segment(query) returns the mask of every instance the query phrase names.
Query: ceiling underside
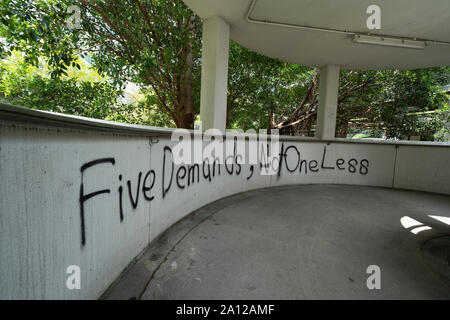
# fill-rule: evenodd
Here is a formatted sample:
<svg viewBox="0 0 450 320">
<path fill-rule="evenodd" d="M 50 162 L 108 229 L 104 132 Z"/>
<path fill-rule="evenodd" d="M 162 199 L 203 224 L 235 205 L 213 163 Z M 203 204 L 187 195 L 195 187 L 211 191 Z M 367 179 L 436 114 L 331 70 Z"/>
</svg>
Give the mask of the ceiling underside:
<svg viewBox="0 0 450 320">
<path fill-rule="evenodd" d="M 231 38 L 242 45 L 261 54 L 296 64 L 319 67 L 328 64 L 335 64 L 347 69 L 409 69 L 450 65 L 450 0 L 279 0 L 183 0 L 202 20 L 214 16 L 220 16 L 230 24 Z M 354 43 L 352 39 L 354 33 L 369 34 L 380 35 L 411 39 L 415 38 L 427 40 L 425 49 L 413 49 Z M 381 30 L 369 30 L 366 25 L 366 21 L 370 14 L 366 13 L 366 8 L 374 3 L 381 8 Z M 304 29 L 297 26 L 307 26 L 312 28 L 329 29 L 331 31 Z"/>
</svg>

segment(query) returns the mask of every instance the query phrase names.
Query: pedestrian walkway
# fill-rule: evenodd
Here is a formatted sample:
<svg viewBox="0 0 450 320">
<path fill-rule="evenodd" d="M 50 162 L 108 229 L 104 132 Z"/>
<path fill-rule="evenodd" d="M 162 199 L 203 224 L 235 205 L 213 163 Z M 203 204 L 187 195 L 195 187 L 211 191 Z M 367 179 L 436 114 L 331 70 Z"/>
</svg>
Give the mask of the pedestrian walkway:
<svg viewBox="0 0 450 320">
<path fill-rule="evenodd" d="M 173 226 L 151 244 L 143 254 L 104 295 L 108 299 L 450 299 L 450 197 L 428 193 L 357 186 L 327 185 L 300 185 L 257 190 L 240 194 L 217 201 L 193 213 Z"/>
</svg>

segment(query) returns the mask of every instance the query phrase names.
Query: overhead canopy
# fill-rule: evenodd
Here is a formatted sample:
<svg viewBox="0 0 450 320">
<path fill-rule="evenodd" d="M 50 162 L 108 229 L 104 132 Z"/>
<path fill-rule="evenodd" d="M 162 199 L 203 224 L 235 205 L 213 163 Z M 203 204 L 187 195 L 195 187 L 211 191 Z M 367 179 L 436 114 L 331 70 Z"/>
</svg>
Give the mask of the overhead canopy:
<svg viewBox="0 0 450 320">
<path fill-rule="evenodd" d="M 280 0 L 183 0 L 193 11 L 203 19 L 220 15 L 230 26 L 230 36 L 233 40 L 258 53 L 285 61 L 302 65 L 321 67 L 328 64 L 335 64 L 347 69 L 409 69 L 450 65 L 450 0 Z M 357 43 L 353 42 L 354 34 L 369 34 L 382 36 L 386 39 L 403 39 L 407 42 L 416 39 L 426 46 L 422 49 L 417 49 Z M 377 4 L 381 9 L 381 30 L 368 30 L 366 23 L 367 19 L 370 15 L 366 11 L 371 4 Z"/>
</svg>

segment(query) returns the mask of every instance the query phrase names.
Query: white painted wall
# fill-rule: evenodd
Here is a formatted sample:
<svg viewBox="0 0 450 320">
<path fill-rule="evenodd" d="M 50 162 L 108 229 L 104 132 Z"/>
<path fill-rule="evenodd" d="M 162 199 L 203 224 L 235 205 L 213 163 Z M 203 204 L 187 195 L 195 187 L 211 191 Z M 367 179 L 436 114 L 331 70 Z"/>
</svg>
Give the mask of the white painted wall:
<svg viewBox="0 0 450 320">
<path fill-rule="evenodd" d="M 327 142 L 316 140 L 285 139 L 284 148 L 295 146 L 303 159 L 318 161 L 320 167 L 325 145 L 327 149 L 325 166 L 336 166 L 336 160 L 342 158 L 346 163 L 353 158 L 360 162 L 366 158 L 368 162 L 368 174 L 350 173 L 347 166 L 344 170 L 332 169 L 321 169 L 317 172 L 288 172 L 284 163 L 280 175 L 264 176 L 259 174 L 259 165 L 255 165 L 253 176 L 249 179 L 251 165 L 243 165 L 240 173 L 227 174 L 223 165 L 220 174 L 208 182 L 200 172 L 200 182 L 180 190 L 174 179 L 166 197 L 162 198 L 162 180 L 163 150 L 165 146 L 173 147 L 175 142 L 161 136 L 157 144 L 150 144 L 150 137 L 68 129 L 58 129 L 37 125 L 40 120 L 33 124 L 20 124 L 16 122 L 0 122 L 0 281 L 0 299 L 60 299 L 97 299 L 127 265 L 154 239 L 168 227 L 186 215 L 204 205 L 222 197 L 253 189 L 279 185 L 320 183 L 351 184 L 403 188 L 450 194 L 449 146 L 402 145 L 397 149 L 395 144 L 371 143 L 364 144 L 338 141 Z M 84 170 L 83 182 L 86 193 L 109 188 L 111 193 L 98 195 L 85 202 L 85 245 L 81 245 L 80 202 L 81 166 L 91 160 L 113 157 L 116 163 L 103 163 Z M 66 267 L 78 264 L 81 268 L 81 290 L 66 289 Z M 148 195 L 155 196 L 152 201 L 145 200 L 142 188 L 144 175 L 150 170 L 155 170 L 155 183 Z M 132 194 L 135 198 L 139 171 L 142 175 L 137 208 L 133 209 L 130 203 L 126 181 L 131 180 Z M 291 147 L 287 154 L 287 164 L 292 170 L 296 165 L 296 151 Z M 123 186 L 123 206 L 124 220 L 120 222 L 119 197 L 118 187 Z M 169 177 L 171 166 L 166 166 L 166 182 Z M 120 173 L 123 177 L 122 184 L 119 180 Z"/>
<path fill-rule="evenodd" d="M 148 139 L 138 137 L 130 138 L 111 135 L 92 134 L 25 127 L 0 127 L 0 158 L 1 167 L 0 174 L 2 185 L 0 189 L 0 298 L 41 299 L 96 298 L 122 269 L 146 246 L 149 240 L 150 203 L 140 202 L 139 209 L 134 212 L 129 208 L 129 201 L 125 202 L 125 222 L 120 223 L 116 193 L 119 173 L 135 182 L 138 170 L 150 168 Z M 84 176 L 86 193 L 110 187 L 112 193 L 98 196 L 87 201 L 85 206 L 86 246 L 81 248 L 79 195 L 81 178 L 80 169 L 81 165 L 94 159 L 111 156 L 116 157 L 116 165 L 104 164 L 86 170 Z M 66 268 L 70 265 L 79 265 L 81 269 L 81 290 L 66 290 Z"/>
<path fill-rule="evenodd" d="M 440 193 L 450 194 L 450 147 L 438 148 L 432 148 L 421 146 L 399 146 L 397 150 L 397 157 L 394 184 L 395 188 L 407 189 Z"/>
</svg>

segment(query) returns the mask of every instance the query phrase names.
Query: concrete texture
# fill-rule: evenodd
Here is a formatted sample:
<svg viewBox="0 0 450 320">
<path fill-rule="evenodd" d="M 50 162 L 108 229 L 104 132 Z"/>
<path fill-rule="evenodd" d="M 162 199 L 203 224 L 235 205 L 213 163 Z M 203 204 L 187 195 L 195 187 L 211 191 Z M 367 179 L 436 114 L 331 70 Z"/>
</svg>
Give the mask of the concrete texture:
<svg viewBox="0 0 450 320">
<path fill-rule="evenodd" d="M 224 20 L 219 17 L 211 17 L 203 22 L 202 49 L 202 64 L 201 85 L 200 116 L 204 130 L 215 128 L 225 134 L 227 111 L 227 99 L 228 67 L 229 45 L 230 40 L 229 35 L 230 31 L 229 26 Z"/>
<path fill-rule="evenodd" d="M 448 22 L 450 15 L 448 0 L 435 0 L 431 2 L 422 0 L 379 0 L 375 1 L 347 0 L 334 1 L 324 0 L 309 1 L 305 0 L 183 0 L 200 18 L 205 19 L 220 15 L 230 26 L 230 38 L 243 46 L 266 56 L 301 65 L 320 67 L 329 64 L 339 65 L 344 69 L 369 69 L 373 70 L 392 69 L 410 69 L 450 65 L 450 34 L 448 30 Z M 428 40 L 425 49 L 415 49 L 353 43 L 351 39 L 354 34 L 367 34 L 369 31 L 372 35 L 424 39 Z M 371 15 L 367 13 L 367 8 L 374 3 L 381 8 L 381 29 L 369 29 L 366 22 Z"/>
<path fill-rule="evenodd" d="M 317 112 L 317 122 L 315 136 L 321 139 L 335 138 L 336 119 L 338 99 L 339 80 L 340 72 L 340 67 L 333 65 L 326 65 L 320 69 L 319 96 L 319 104 Z"/>
<path fill-rule="evenodd" d="M 260 164 L 231 165 L 231 172 L 222 165 L 213 177 L 205 175 L 203 166 L 194 182 L 188 183 L 188 177 L 177 178 L 182 166 L 174 165 L 171 153 L 177 143 L 168 139 L 172 130 L 140 127 L 50 113 L 0 104 L 0 231 L 0 299 L 97 299 L 130 264 L 152 243 L 164 240 L 167 244 L 157 247 L 141 265 L 145 272 L 159 266 L 171 249 L 187 232 L 183 224 L 194 225 L 217 211 L 218 216 L 234 217 L 221 212 L 221 205 L 228 208 L 230 200 L 213 201 L 236 194 L 231 204 L 242 202 L 242 209 L 237 214 L 243 216 L 243 220 L 235 222 L 254 228 L 251 214 L 244 210 L 246 199 L 254 194 L 245 192 L 262 188 L 306 184 L 305 191 L 295 192 L 300 208 L 319 205 L 322 198 L 309 194 L 314 188 L 310 184 L 356 185 L 421 190 L 450 195 L 450 167 L 448 163 L 450 148 L 448 144 L 335 139 L 325 140 L 297 137 L 281 137 L 279 149 L 285 153 L 279 175 L 262 175 L 261 165 L 271 165 L 262 159 Z M 257 219 L 274 219 L 273 226 L 279 229 L 284 215 L 293 220 L 284 210 L 291 205 L 281 198 L 280 202 L 268 201 L 277 206 L 277 210 L 271 207 Z M 79 266 L 81 271 L 81 286 L 78 291 L 67 288 L 68 268 L 74 265 Z M 446 239 L 427 242 L 431 260 L 445 247 Z M 320 212 L 299 210 L 296 214 L 301 231 L 306 220 Z M 128 275 L 144 285 L 140 271 L 133 267 Z M 132 292 L 124 291 L 125 298 L 142 296 L 143 287 Z M 80 190 L 85 195 L 95 192 L 106 191 L 87 200 L 80 197 Z M 194 211 L 188 218 L 160 237 L 167 229 Z M 339 202 L 330 200 L 328 204 L 333 208 Z M 388 209 L 393 210 L 398 206 L 395 201 Z M 270 235 L 271 231 L 262 230 L 257 232 Z M 381 215 L 368 212 L 369 218 Z M 347 215 L 354 211 L 341 208 Z M 362 205 L 356 201 L 354 210 Z M 268 195 L 277 194 L 272 188 Z M 179 230 L 178 235 L 173 236 L 174 230 Z M 316 164 L 316 171 L 310 168 Z"/>
<path fill-rule="evenodd" d="M 256 190 L 219 200 L 195 212 L 168 229 L 160 238 L 153 242 L 136 264 L 129 269 L 104 296 L 110 299 L 140 298 L 145 299 L 450 299 L 450 226 L 428 216 L 450 216 L 450 197 L 436 194 L 368 187 L 328 185 L 303 185 Z M 378 265 L 381 269 L 381 290 L 369 290 L 365 284 L 369 276 L 366 272 L 368 265 Z M 414 227 L 405 228 L 399 220 L 406 215 L 432 228 L 414 235 L 411 231 Z"/>
</svg>

